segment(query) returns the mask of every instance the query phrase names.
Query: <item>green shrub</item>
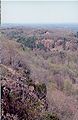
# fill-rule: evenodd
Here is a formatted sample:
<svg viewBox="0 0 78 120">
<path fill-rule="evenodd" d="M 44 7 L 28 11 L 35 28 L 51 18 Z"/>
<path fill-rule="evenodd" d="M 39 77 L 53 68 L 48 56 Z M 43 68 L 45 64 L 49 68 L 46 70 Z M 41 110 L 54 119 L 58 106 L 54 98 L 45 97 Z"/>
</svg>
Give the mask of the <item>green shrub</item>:
<svg viewBox="0 0 78 120">
<path fill-rule="evenodd" d="M 38 45 L 37 43 L 37 48 L 42 49 L 46 50 L 45 49 L 45 48 L 44 44 L 40 43 Z"/>
<path fill-rule="evenodd" d="M 28 47 L 32 49 L 36 47 L 35 43 L 36 39 L 36 37 L 34 36 L 30 36 L 32 37 L 21 37 L 17 39 L 17 42 L 19 42 L 23 44 L 27 47 Z"/>
<path fill-rule="evenodd" d="M 46 95 L 47 91 L 45 83 L 41 84 L 35 85 L 35 91 L 38 97 L 40 98 L 44 98 Z"/>
<path fill-rule="evenodd" d="M 58 115 L 47 113 L 45 116 L 44 114 L 41 120 L 58 120 L 60 119 L 56 116 Z"/>
</svg>

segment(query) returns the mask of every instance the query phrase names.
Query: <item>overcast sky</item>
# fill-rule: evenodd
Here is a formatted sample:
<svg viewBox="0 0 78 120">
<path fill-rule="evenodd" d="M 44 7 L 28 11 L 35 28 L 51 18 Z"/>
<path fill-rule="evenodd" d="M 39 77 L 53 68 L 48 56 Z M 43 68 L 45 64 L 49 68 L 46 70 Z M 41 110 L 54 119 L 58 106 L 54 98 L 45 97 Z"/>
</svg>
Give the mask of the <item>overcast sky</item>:
<svg viewBox="0 0 78 120">
<path fill-rule="evenodd" d="M 37 2 L 39 1 L 35 2 L 17 1 L 18 2 L 14 1 L 3 1 L 1 4 L 1 19 L 2 23 L 16 23 L 20 24 L 19 23 L 23 24 L 32 23 L 30 24 L 35 23 L 78 23 L 78 1 L 74 2 L 73 1 L 71 2 L 63 2 L 65 1 L 57 2 L 58 1 L 52 2 L 54 1 L 46 2 Z"/>
</svg>

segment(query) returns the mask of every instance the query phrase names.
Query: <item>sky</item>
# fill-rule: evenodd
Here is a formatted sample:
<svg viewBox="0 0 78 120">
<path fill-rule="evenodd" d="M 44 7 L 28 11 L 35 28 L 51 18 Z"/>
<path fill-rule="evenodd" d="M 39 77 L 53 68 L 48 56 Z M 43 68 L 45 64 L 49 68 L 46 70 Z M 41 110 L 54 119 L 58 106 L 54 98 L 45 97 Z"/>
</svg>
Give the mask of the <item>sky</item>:
<svg viewBox="0 0 78 120">
<path fill-rule="evenodd" d="M 66 1 L 28 1 L 30 2 L 26 1 L 7 1 L 7 0 L 5 1 L 3 0 L 1 4 L 1 23 L 3 24 L 7 23 L 24 24 L 30 24 L 45 23 L 43 24 L 48 23 L 46 24 L 53 23 L 78 23 L 78 1 L 68 1 L 70 2 Z"/>
</svg>

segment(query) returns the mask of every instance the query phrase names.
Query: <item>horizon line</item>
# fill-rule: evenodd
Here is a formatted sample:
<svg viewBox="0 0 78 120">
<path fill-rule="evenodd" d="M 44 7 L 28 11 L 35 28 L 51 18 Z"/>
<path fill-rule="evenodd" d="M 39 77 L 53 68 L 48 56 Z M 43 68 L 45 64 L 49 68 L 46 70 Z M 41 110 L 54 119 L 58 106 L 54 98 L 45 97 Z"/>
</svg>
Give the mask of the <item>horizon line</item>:
<svg viewBox="0 0 78 120">
<path fill-rule="evenodd" d="M 27 24 L 29 25 L 34 24 L 38 24 L 36 25 L 41 24 L 78 24 L 78 23 L 74 22 L 57 22 L 53 23 L 55 22 L 49 23 L 44 23 L 46 22 L 42 23 L 0 23 L 0 25 L 9 24 L 16 24 L 21 25 L 19 24 L 26 25 L 24 24 L 28 25 Z"/>
</svg>

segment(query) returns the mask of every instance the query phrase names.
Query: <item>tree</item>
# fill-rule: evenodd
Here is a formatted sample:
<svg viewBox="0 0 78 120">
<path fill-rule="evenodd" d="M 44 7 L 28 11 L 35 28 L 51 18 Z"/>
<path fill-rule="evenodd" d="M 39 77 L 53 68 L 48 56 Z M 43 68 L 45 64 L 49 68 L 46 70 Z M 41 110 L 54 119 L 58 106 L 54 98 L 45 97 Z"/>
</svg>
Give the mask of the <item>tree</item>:
<svg viewBox="0 0 78 120">
<path fill-rule="evenodd" d="M 27 38 L 25 42 L 25 46 L 31 48 L 32 49 L 36 47 L 35 43 L 36 39 L 35 36 L 34 36 Z"/>
<path fill-rule="evenodd" d="M 66 38 L 64 38 L 63 43 L 63 50 L 67 49 L 66 48 Z"/>
<path fill-rule="evenodd" d="M 32 49 L 36 47 L 35 40 L 36 42 L 36 37 L 34 36 L 30 36 L 32 37 L 21 37 L 17 39 L 17 42 L 19 42 L 23 44 L 24 46 Z"/>
<path fill-rule="evenodd" d="M 37 46 L 37 48 L 42 49 L 44 49 L 44 45 L 42 43 L 38 43 Z"/>
<path fill-rule="evenodd" d="M 77 33 L 77 39 L 78 37 L 78 31 Z"/>
</svg>

